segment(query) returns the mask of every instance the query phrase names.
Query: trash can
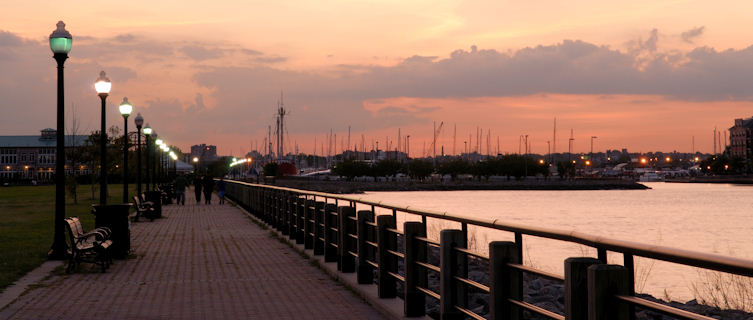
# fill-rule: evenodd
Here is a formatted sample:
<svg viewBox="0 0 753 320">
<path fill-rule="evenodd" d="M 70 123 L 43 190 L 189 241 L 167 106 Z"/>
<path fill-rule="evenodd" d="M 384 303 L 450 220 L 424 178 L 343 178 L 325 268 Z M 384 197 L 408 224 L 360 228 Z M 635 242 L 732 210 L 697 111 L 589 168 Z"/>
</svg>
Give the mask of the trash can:
<svg viewBox="0 0 753 320">
<path fill-rule="evenodd" d="M 92 213 L 95 217 L 95 227 L 107 227 L 111 229 L 111 239 L 114 244 L 110 247 L 112 258 L 123 259 L 127 257 L 130 251 L 130 229 L 129 212 L 132 205 L 130 202 L 125 204 L 99 205 L 93 205 Z"/>
<path fill-rule="evenodd" d="M 161 191 L 145 191 L 144 194 L 145 201 L 150 201 L 154 203 L 153 207 L 157 219 L 162 217 L 161 209 L 162 205 L 161 196 Z"/>
</svg>

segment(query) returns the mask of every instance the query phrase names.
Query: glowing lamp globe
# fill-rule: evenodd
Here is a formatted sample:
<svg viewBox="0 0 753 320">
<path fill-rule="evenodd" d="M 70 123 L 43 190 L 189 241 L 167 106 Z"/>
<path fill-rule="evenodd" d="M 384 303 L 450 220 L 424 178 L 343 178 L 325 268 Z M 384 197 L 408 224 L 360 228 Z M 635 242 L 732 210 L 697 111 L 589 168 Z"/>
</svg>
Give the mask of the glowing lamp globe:
<svg viewBox="0 0 753 320">
<path fill-rule="evenodd" d="M 137 113 L 137 115 L 134 120 L 135 125 L 140 128 L 143 125 L 144 121 L 144 120 L 140 113 Z"/>
<path fill-rule="evenodd" d="M 133 109 L 133 107 L 126 97 L 124 97 L 124 98 L 120 105 L 119 106 L 119 110 L 121 114 L 125 117 L 129 116 Z"/>
<path fill-rule="evenodd" d="M 148 122 L 145 127 L 142 130 L 143 134 L 146 135 L 151 135 L 152 133 L 152 129 L 149 125 Z"/>
<path fill-rule="evenodd" d="M 165 142 L 161 139 L 158 139 L 154 142 L 159 146 L 160 146 Z"/>
<path fill-rule="evenodd" d="M 70 33 L 65 29 L 65 24 L 62 20 L 57 23 L 57 28 L 50 36 L 50 47 L 53 53 L 58 54 L 65 54 L 69 53 L 72 47 L 72 37 Z"/>
<path fill-rule="evenodd" d="M 99 76 L 94 84 L 96 92 L 101 95 L 108 95 L 111 89 L 111 84 L 110 80 L 106 75 L 104 71 L 101 71 Z"/>
</svg>

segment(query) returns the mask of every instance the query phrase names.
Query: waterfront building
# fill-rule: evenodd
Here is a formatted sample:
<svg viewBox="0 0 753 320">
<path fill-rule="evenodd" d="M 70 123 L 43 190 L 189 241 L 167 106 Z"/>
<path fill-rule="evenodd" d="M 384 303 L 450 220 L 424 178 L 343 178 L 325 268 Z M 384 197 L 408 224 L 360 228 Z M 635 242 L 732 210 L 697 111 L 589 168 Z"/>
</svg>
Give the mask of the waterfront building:
<svg viewBox="0 0 753 320">
<path fill-rule="evenodd" d="M 753 159 L 753 117 L 745 119 L 741 118 L 734 120 L 734 126 L 729 128 L 730 136 L 730 156 L 732 157 L 744 159 L 746 161 Z"/>
<path fill-rule="evenodd" d="M 56 151 L 56 130 L 49 128 L 41 130 L 41 135 L 0 136 L 0 181 L 36 181 L 41 183 L 52 182 L 55 173 Z M 83 145 L 87 137 L 86 135 L 65 135 L 65 142 L 66 151 Z M 89 168 L 82 165 L 66 163 L 66 173 L 76 172 L 82 174 L 89 174 Z"/>
</svg>

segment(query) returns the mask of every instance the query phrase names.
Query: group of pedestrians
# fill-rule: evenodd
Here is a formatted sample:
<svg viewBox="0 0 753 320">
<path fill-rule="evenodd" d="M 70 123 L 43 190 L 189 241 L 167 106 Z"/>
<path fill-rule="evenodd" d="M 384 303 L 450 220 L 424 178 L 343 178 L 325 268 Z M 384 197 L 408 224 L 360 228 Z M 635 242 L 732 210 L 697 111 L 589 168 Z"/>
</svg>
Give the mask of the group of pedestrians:
<svg viewBox="0 0 753 320">
<path fill-rule="evenodd" d="M 210 175 L 206 175 L 202 177 L 197 175 L 195 177 L 193 182 L 194 186 L 194 190 L 196 199 L 196 203 L 200 203 L 202 192 L 204 196 L 204 204 L 211 204 L 211 196 L 213 192 L 216 184 L 218 190 L 219 200 L 219 204 L 224 204 L 225 184 L 222 178 L 218 181 L 216 183 Z"/>
<path fill-rule="evenodd" d="M 211 204 L 212 194 L 216 185 L 218 192 L 219 200 L 219 204 L 224 204 L 225 183 L 222 177 L 216 183 L 214 180 L 209 174 L 202 176 L 196 175 L 193 181 L 195 196 L 197 204 L 201 202 L 202 192 L 205 200 L 204 204 Z M 188 184 L 188 180 L 183 174 L 179 174 L 175 180 L 176 204 L 185 205 L 185 191 Z"/>
</svg>

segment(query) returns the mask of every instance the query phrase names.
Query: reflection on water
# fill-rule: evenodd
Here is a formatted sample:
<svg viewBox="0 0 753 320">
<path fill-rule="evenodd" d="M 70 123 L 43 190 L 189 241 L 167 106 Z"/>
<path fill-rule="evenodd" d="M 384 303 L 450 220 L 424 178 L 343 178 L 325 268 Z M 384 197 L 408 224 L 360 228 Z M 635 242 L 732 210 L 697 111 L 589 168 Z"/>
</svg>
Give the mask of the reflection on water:
<svg viewBox="0 0 753 320">
<path fill-rule="evenodd" d="M 753 260 L 753 187 L 718 184 L 694 184 L 646 183 L 652 190 L 554 191 L 441 191 L 419 192 L 371 192 L 360 196 L 366 199 L 459 215 L 481 217 L 519 224 L 576 231 L 613 238 L 731 256 Z M 675 299 L 688 300 L 693 298 L 691 287 L 699 278 L 699 272 L 693 268 L 639 258 L 636 262 L 636 288 L 659 297 L 669 296 Z M 579 245 L 530 237 L 524 237 L 524 262 L 546 270 L 562 273 L 564 259 L 571 256 L 596 255 L 595 250 Z M 481 248 L 487 241 L 513 239 L 508 233 L 472 230 Z M 618 254 L 610 254 L 609 261 L 622 264 L 622 257 Z M 429 226 L 429 230 L 441 228 Z"/>
</svg>

